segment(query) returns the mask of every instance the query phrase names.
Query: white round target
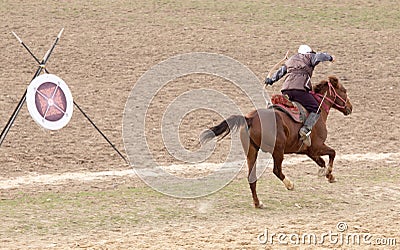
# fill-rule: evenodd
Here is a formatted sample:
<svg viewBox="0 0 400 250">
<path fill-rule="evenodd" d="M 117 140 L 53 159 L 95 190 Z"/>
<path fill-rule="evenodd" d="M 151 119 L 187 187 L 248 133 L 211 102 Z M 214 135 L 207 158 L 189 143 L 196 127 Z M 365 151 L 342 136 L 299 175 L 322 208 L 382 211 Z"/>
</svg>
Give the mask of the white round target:
<svg viewBox="0 0 400 250">
<path fill-rule="evenodd" d="M 63 80 L 55 75 L 51 74 L 43 74 L 33 79 L 27 89 L 26 99 L 28 110 L 32 118 L 43 128 L 51 130 L 57 130 L 67 125 L 72 116 L 73 110 L 73 99 L 69 88 Z"/>
</svg>

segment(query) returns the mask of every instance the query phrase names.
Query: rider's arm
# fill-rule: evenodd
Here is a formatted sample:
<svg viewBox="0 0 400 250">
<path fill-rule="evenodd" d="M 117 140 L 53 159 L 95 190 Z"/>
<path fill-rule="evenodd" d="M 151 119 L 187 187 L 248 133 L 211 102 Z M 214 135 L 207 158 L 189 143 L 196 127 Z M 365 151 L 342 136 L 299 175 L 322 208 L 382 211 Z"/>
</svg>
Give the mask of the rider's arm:
<svg viewBox="0 0 400 250">
<path fill-rule="evenodd" d="M 284 65 L 276 71 L 272 76 L 273 77 L 269 78 L 267 77 L 265 81 L 265 85 L 266 84 L 272 85 L 275 82 L 282 78 L 287 72 L 287 67 Z"/>
<path fill-rule="evenodd" d="M 327 53 L 314 53 L 316 54 L 312 54 L 311 60 L 312 66 L 316 66 L 318 63 L 326 61 L 333 61 L 334 59 L 335 58 Z"/>
</svg>

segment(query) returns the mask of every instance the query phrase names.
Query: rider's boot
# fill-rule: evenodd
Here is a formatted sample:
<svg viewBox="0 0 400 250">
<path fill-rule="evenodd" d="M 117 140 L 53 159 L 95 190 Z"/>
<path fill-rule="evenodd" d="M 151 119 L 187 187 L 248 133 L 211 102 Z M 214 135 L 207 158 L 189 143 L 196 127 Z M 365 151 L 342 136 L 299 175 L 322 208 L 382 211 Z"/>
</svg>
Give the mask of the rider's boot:
<svg viewBox="0 0 400 250">
<path fill-rule="evenodd" d="M 311 146 L 311 139 L 310 137 L 311 131 L 313 127 L 316 123 L 318 121 L 320 114 L 312 112 L 311 112 L 304 123 L 303 127 L 301 128 L 299 132 L 300 138 L 306 146 Z"/>
</svg>

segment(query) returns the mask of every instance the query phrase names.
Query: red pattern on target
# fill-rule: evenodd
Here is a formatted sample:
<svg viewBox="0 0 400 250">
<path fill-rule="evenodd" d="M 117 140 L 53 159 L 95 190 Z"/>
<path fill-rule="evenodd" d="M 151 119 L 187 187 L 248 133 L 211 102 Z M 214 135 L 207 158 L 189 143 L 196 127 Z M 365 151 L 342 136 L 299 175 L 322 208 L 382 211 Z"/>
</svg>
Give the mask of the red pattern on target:
<svg viewBox="0 0 400 250">
<path fill-rule="evenodd" d="M 66 111 L 67 107 L 67 101 L 64 93 L 61 88 L 57 85 L 51 82 L 45 82 L 38 87 L 35 94 L 35 103 L 38 111 L 41 116 L 45 119 L 49 121 L 57 121 L 61 119 L 64 115 Z"/>
</svg>

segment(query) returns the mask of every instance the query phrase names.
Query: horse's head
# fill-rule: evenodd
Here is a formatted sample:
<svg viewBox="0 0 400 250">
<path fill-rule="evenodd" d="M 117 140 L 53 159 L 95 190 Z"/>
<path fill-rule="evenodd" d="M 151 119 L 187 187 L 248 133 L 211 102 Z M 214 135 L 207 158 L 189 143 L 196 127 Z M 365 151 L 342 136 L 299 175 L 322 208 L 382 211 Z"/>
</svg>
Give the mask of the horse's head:
<svg viewBox="0 0 400 250">
<path fill-rule="evenodd" d="M 314 92 L 324 95 L 326 93 L 325 100 L 329 102 L 332 107 L 341 112 L 346 116 L 351 114 L 353 109 L 350 100 L 347 95 L 347 91 L 343 85 L 339 81 L 337 77 L 333 76 L 329 76 L 327 80 L 322 80 L 319 84 L 314 87 Z"/>
</svg>

